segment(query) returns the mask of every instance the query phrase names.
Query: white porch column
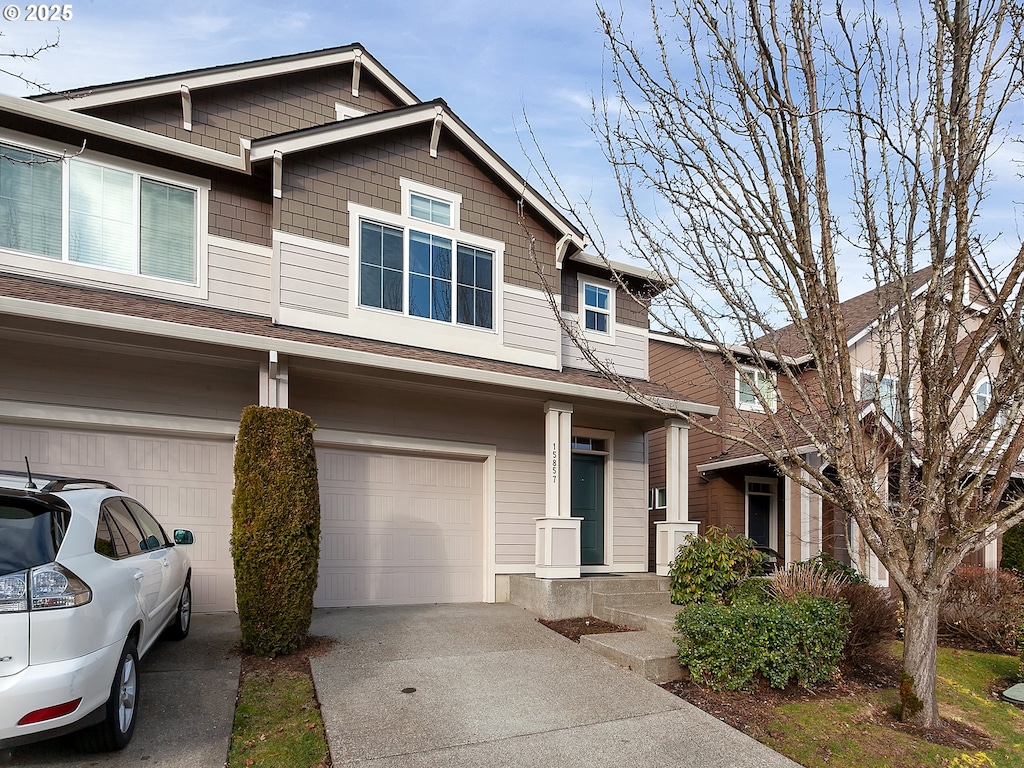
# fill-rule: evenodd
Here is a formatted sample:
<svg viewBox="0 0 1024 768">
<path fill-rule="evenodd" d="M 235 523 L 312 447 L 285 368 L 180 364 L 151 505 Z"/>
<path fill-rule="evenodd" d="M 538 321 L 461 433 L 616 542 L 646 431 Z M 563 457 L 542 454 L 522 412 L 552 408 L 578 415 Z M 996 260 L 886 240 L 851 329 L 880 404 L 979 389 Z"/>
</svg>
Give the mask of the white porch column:
<svg viewBox="0 0 1024 768">
<path fill-rule="evenodd" d="M 536 546 L 535 575 L 540 578 L 580 578 L 580 525 L 582 518 L 571 517 L 571 458 L 572 404 L 550 401 L 545 404 L 545 516 L 536 519 Z"/>
<path fill-rule="evenodd" d="M 656 523 L 656 573 L 663 576 L 668 575 L 670 565 L 676 554 L 680 545 L 684 544 L 687 538 L 698 533 L 699 522 L 688 520 L 688 493 L 689 473 L 688 442 L 688 422 L 681 419 L 670 419 L 665 422 L 666 430 L 666 521 Z"/>
<path fill-rule="evenodd" d="M 287 357 L 279 356 L 276 351 L 270 351 L 267 360 L 260 362 L 260 406 L 283 408 L 288 408 L 288 370 Z"/>
</svg>

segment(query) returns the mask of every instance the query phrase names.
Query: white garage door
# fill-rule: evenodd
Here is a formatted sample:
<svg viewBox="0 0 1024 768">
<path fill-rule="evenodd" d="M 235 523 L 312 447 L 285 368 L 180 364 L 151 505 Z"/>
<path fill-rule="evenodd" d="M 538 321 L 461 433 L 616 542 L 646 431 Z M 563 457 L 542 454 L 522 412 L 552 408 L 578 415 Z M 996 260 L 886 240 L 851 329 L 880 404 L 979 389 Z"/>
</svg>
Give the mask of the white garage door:
<svg viewBox="0 0 1024 768">
<path fill-rule="evenodd" d="M 322 533 L 319 583 L 315 598 L 317 607 L 482 601 L 483 597 L 483 463 L 461 459 L 319 448 L 318 459 L 322 514 Z"/>
<path fill-rule="evenodd" d="M 24 457 L 28 456 L 33 472 L 107 480 L 140 500 L 159 520 L 169 535 L 174 528 L 188 528 L 195 533 L 195 543 L 188 548 L 193 566 L 193 609 L 197 611 L 231 611 L 235 608 L 233 570 L 230 554 L 231 500 L 233 481 L 233 441 L 164 437 L 158 435 L 0 424 L 0 470 L 25 470 Z"/>
</svg>

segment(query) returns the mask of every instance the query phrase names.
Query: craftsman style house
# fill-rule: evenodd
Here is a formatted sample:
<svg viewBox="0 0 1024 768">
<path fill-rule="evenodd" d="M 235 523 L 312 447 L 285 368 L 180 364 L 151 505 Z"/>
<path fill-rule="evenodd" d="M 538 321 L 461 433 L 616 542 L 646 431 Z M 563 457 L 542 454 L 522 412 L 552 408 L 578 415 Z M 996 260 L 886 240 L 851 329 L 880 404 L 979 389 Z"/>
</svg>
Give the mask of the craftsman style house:
<svg viewBox="0 0 1024 768">
<path fill-rule="evenodd" d="M 633 402 L 590 368 L 560 326 L 552 306 L 637 388 L 689 414 L 716 412 L 648 381 L 647 311 L 612 281 L 608 262 L 585 251 L 582 235 L 441 101 L 422 102 L 358 45 L 27 98 L 0 97 L 0 469 L 23 470 L 26 456 L 34 472 L 108 478 L 141 499 L 166 525 L 193 529 L 194 609 L 232 610 L 234 597 L 229 547 L 233 444 L 241 409 L 250 403 L 296 408 L 316 422 L 323 536 L 317 606 L 503 600 L 511 573 L 573 578 L 587 572 L 640 572 L 648 570 L 646 433 L 664 423 L 662 416 Z M 674 520 L 685 520 L 686 491 L 677 465 L 670 476 Z M 639 289 L 651 286 L 648 272 L 621 264 L 617 269 Z M 674 425 L 669 432 L 685 453 L 686 430 Z"/>
<path fill-rule="evenodd" d="M 727 437 L 753 428 L 766 441 L 782 444 L 765 414 L 765 408 L 781 409 L 798 402 L 791 381 L 777 370 L 757 366 L 768 363 L 764 355 L 754 356 L 738 347 L 733 349 L 738 359 L 751 361 L 744 378 L 724 357 L 718 345 L 651 332 L 649 362 L 651 379 L 684 393 L 686 397 L 719 406 L 716 428 L 723 435 L 712 435 L 695 428 L 690 430 L 688 471 L 690 519 L 706 526 L 714 525 L 749 537 L 780 566 L 814 557 L 823 552 L 853 566 L 877 584 L 888 583 L 888 575 L 846 514 L 777 470 L 758 449 Z M 899 418 L 895 405 L 895 385 L 891 376 L 879 376 L 878 336 L 873 331 L 879 311 L 879 296 L 872 290 L 842 303 L 859 400 L 864 404 L 865 429 Z M 666 512 L 665 438 L 663 429 L 649 435 L 651 531 Z M 964 305 L 969 313 L 984 311 L 994 297 L 982 274 L 975 268 L 966 282 Z M 780 349 L 791 369 L 799 370 L 807 352 L 791 326 L 779 330 Z M 983 376 L 971 384 L 967 419 L 973 419 L 992 403 L 992 382 Z M 998 565 L 999 543 L 995 542 L 969 557 L 967 562 L 992 568 Z M 919 295 L 933 277 L 930 267 L 915 272 L 910 288 Z M 811 441 L 797 449 L 813 466 L 823 466 Z M 801 384 L 811 390 L 818 385 L 813 371 L 805 369 Z M 884 412 L 884 418 L 874 418 L 876 406 Z"/>
</svg>

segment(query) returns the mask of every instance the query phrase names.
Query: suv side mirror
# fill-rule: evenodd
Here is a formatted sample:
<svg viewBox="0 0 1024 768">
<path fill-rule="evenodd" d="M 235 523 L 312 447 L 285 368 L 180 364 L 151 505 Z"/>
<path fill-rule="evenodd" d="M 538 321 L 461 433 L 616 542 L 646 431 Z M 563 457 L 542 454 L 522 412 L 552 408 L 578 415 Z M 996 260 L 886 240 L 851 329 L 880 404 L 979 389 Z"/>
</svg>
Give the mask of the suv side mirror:
<svg viewBox="0 0 1024 768">
<path fill-rule="evenodd" d="M 190 545 L 194 543 L 194 538 L 193 534 L 190 530 L 176 529 L 173 535 L 175 545 Z"/>
</svg>

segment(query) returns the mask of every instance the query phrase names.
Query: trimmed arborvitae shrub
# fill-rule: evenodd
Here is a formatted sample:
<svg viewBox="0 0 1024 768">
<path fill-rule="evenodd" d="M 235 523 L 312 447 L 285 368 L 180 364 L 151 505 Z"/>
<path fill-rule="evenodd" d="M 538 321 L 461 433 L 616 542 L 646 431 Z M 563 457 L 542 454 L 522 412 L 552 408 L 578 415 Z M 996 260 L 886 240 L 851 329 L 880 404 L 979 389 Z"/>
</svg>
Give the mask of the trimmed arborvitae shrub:
<svg viewBox="0 0 1024 768">
<path fill-rule="evenodd" d="M 289 409 L 249 406 L 242 411 L 235 454 L 231 544 L 243 649 L 255 654 L 271 656 L 296 652 L 308 635 L 318 571 L 320 524 L 319 493 L 313 435 L 315 426 L 307 415 Z"/>
<path fill-rule="evenodd" d="M 710 602 L 727 602 L 731 591 L 743 580 L 762 571 L 768 557 L 756 549 L 754 541 L 745 537 L 734 537 L 715 527 L 709 527 L 704 535 L 689 538 L 687 544 L 681 546 L 670 567 L 669 573 L 672 603 L 679 605 Z"/>
<path fill-rule="evenodd" d="M 789 602 L 774 600 L 764 603 L 741 601 L 728 606 L 710 603 L 689 605 L 677 614 L 676 626 L 679 664 L 687 669 L 693 679 L 717 689 L 739 690 L 752 687 L 759 676 L 776 688 L 783 688 L 793 680 L 806 687 L 829 682 L 837 673 L 837 666 L 845 644 L 850 620 L 847 606 L 822 597 L 812 597 Z"/>
</svg>

